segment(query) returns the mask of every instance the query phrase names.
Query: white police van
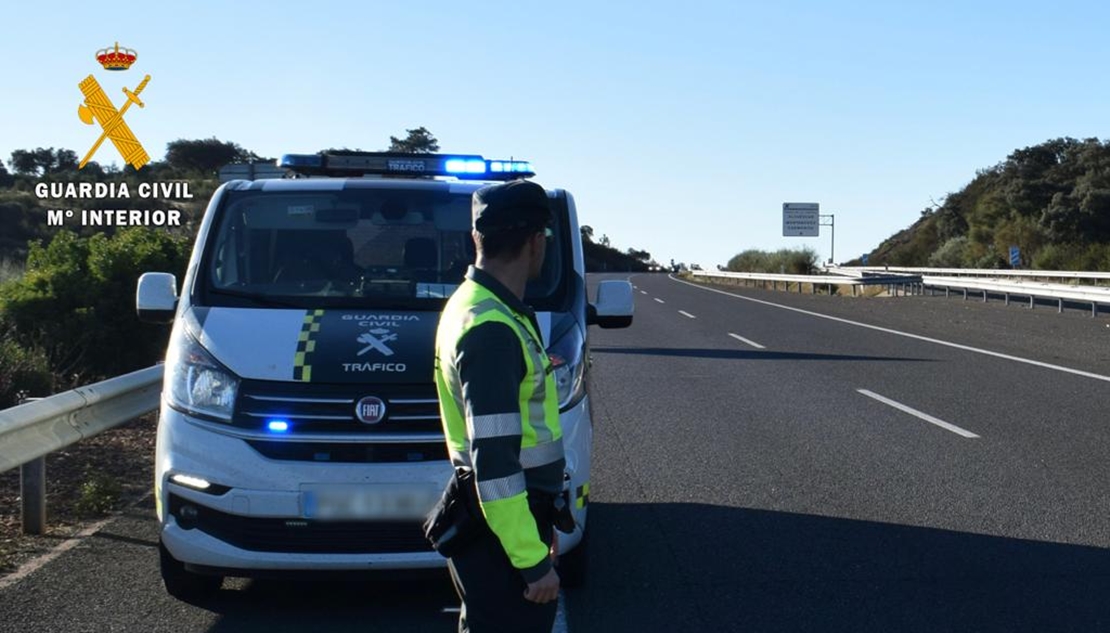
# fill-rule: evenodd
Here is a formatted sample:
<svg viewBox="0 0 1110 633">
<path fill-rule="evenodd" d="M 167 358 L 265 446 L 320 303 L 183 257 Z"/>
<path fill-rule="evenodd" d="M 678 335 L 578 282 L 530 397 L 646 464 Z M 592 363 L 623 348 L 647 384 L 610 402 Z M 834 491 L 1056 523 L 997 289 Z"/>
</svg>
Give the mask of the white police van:
<svg viewBox="0 0 1110 633">
<path fill-rule="evenodd" d="M 420 523 L 450 475 L 433 377 L 434 344 L 439 312 L 474 260 L 470 209 L 472 192 L 487 183 L 535 175 L 528 163 L 431 154 L 352 153 L 284 156 L 279 162 L 293 178 L 226 182 L 214 193 L 205 214 L 179 295 L 173 274 L 148 272 L 138 280 L 137 305 L 141 319 L 174 323 L 167 355 L 156 450 L 156 505 L 160 528 L 161 573 L 169 593 L 186 599 L 218 590 L 223 577 L 434 568 L 446 565 L 423 538 Z M 528 285 L 525 298 L 536 310 L 545 343 L 555 367 L 567 460 L 566 474 L 579 529 L 561 539 L 563 581 L 572 584 L 584 576 L 586 519 L 590 477 L 592 426 L 586 376 L 588 368 L 587 326 L 627 327 L 632 321 L 632 291 L 627 281 L 602 281 L 594 305 L 587 301 L 583 252 L 573 196 L 559 188 L 548 192 L 555 218 L 541 277 Z"/>
</svg>

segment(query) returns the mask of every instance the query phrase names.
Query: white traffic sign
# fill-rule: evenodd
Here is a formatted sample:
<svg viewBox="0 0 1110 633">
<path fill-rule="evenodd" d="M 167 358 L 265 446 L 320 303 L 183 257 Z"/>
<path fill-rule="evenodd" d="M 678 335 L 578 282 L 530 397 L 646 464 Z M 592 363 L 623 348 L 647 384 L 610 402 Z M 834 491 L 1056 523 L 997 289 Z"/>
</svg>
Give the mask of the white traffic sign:
<svg viewBox="0 0 1110 633">
<path fill-rule="evenodd" d="M 808 237 L 819 236 L 819 203 L 783 203 L 783 236 L 801 236 Z"/>
</svg>

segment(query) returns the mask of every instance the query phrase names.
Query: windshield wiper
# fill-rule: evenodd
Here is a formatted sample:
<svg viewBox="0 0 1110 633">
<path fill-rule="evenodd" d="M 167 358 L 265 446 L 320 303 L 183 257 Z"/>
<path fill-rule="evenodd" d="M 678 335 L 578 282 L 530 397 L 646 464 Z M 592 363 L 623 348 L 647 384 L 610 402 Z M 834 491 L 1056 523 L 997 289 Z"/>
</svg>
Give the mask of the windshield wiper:
<svg viewBox="0 0 1110 633">
<path fill-rule="evenodd" d="M 209 289 L 210 293 L 217 295 L 235 297 L 245 299 L 266 307 L 279 307 L 297 309 L 307 309 L 306 304 L 279 300 L 262 295 L 223 289 Z M 310 297 L 305 298 L 310 300 Z"/>
</svg>

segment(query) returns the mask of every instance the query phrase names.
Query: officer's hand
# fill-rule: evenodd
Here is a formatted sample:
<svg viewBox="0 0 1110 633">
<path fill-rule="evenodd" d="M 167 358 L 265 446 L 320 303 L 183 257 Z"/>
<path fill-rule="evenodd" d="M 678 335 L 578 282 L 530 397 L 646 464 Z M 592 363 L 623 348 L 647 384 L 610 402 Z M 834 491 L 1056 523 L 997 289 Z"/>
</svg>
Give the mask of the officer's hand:
<svg viewBox="0 0 1110 633">
<path fill-rule="evenodd" d="M 557 599 L 559 590 L 560 581 L 557 573 L 553 567 L 542 578 L 535 582 L 528 584 L 523 596 L 528 600 L 539 604 L 543 604 Z"/>
</svg>

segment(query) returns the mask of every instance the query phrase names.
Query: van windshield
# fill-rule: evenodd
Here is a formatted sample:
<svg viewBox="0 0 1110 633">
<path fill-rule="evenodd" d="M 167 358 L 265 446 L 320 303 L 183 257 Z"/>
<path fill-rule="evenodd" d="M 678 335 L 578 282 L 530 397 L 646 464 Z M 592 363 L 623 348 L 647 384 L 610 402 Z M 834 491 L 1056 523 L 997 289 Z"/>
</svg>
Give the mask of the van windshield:
<svg viewBox="0 0 1110 633">
<path fill-rule="evenodd" d="M 201 274 L 197 276 L 203 305 L 286 307 L 384 307 L 400 309 L 438 309 L 462 281 L 476 254 L 470 232 L 471 195 L 440 190 L 417 190 L 360 188 L 325 191 L 227 191 L 213 233 L 207 243 Z M 569 265 L 570 249 L 565 230 L 565 211 L 553 198 L 554 220 L 541 276 L 528 284 L 525 300 L 537 309 L 556 309 L 563 304 L 565 280 L 564 267 Z"/>
</svg>

